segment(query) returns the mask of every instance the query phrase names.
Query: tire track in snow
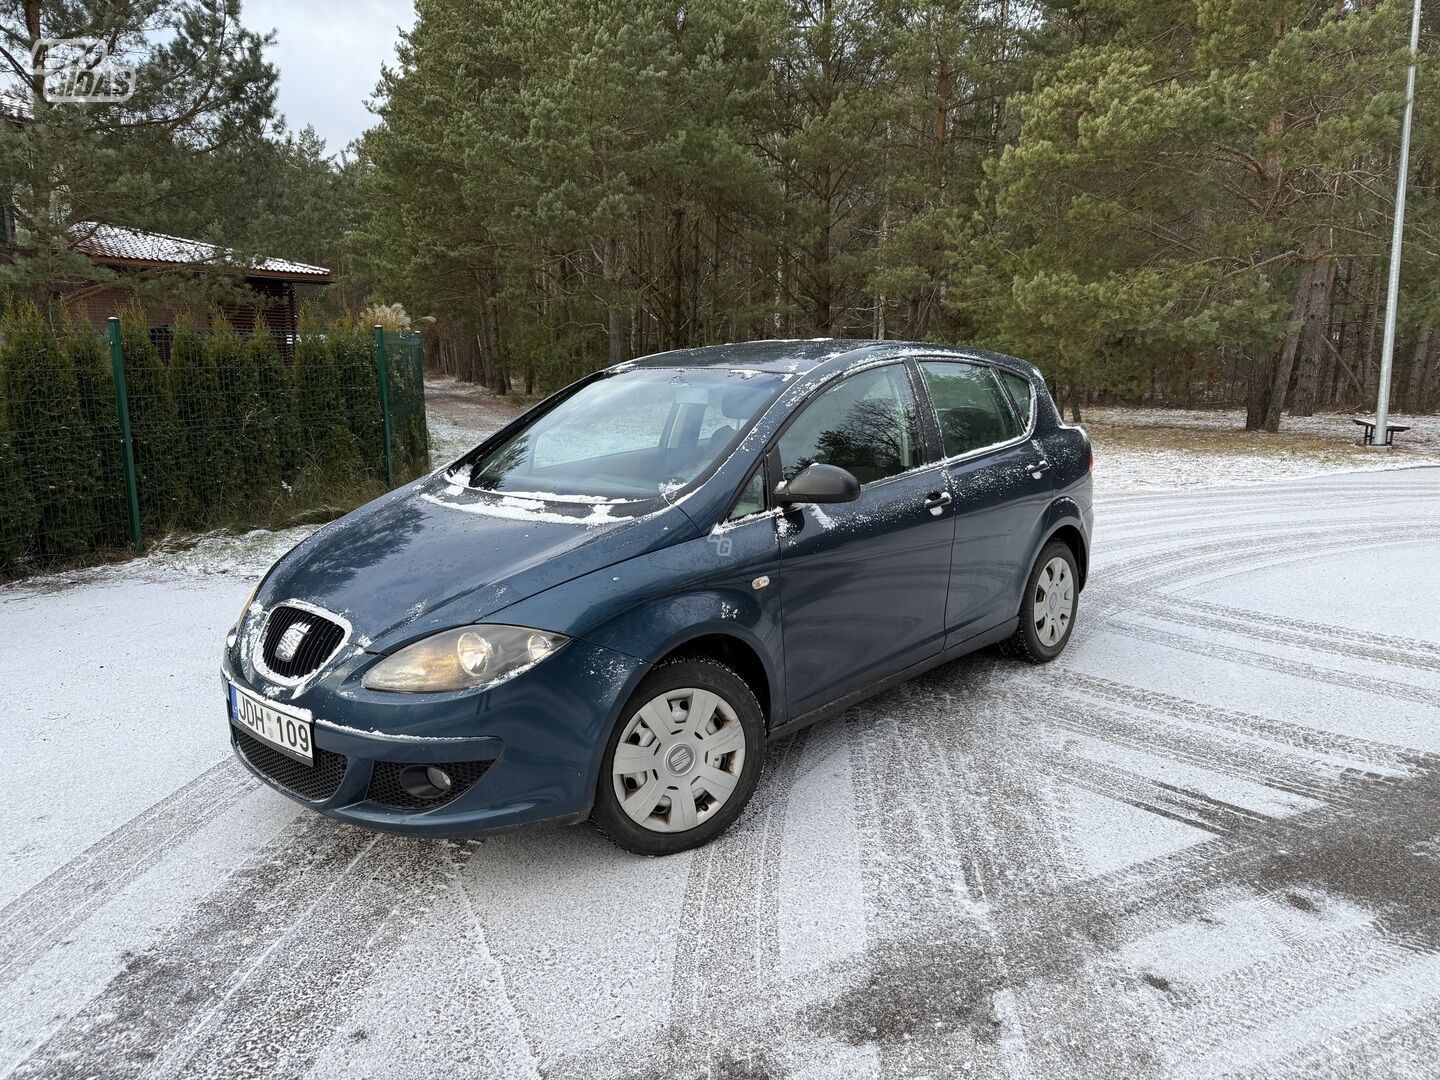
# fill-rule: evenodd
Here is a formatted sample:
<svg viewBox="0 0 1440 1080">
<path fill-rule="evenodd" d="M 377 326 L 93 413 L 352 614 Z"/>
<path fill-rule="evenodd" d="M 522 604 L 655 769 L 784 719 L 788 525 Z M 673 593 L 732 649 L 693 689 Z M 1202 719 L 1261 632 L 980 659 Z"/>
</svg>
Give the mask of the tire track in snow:
<svg viewBox="0 0 1440 1080">
<path fill-rule="evenodd" d="M 1272 815 L 1265 811 L 1210 793 L 1192 784 L 1171 782 L 1141 770 L 1147 762 L 1166 768 L 1172 764 L 1182 767 L 1177 771 L 1210 773 L 1216 786 L 1238 779 L 1253 788 L 1268 788 L 1291 799 L 1272 797 L 1264 800 L 1273 811 L 1296 806 L 1294 796 L 1309 803 L 1334 797 L 1341 770 L 1334 764 L 1327 775 L 1316 760 L 1283 757 L 1283 748 L 1264 741 L 1178 727 L 1155 715 L 1148 717 L 1101 710 L 1057 686 L 1058 694 L 1042 695 L 1022 690 L 1022 697 L 1033 714 L 1058 731 L 1072 731 L 1105 746 L 1129 752 L 1135 767 L 1095 759 L 1084 751 L 1053 757 L 1045 765 L 1070 784 L 1189 826 L 1222 835 L 1245 828 Z"/>
<path fill-rule="evenodd" d="M 1162 516 L 1155 513 L 1155 498 L 1130 510 L 1117 509 L 1112 499 L 1098 500 L 1097 520 L 1109 535 L 1120 537 L 1158 535 L 1171 531 L 1194 532 L 1197 524 L 1203 523 L 1212 528 L 1216 518 L 1222 516 L 1228 521 L 1247 528 L 1250 519 L 1279 514 L 1308 520 L 1314 518 L 1317 496 L 1295 497 L 1279 492 L 1260 492 L 1259 496 L 1203 506 L 1188 499 L 1164 500 L 1166 510 Z M 1326 511 L 1347 510 L 1346 523 L 1353 522 L 1357 515 L 1392 521 L 1398 511 L 1408 514 L 1432 509 L 1424 504 L 1438 502 L 1433 484 L 1423 490 L 1403 491 L 1388 489 L 1371 493 L 1328 492 L 1318 496 L 1324 500 Z"/>
<path fill-rule="evenodd" d="M 1284 549 L 1228 567 L 1223 563 L 1178 579 L 1182 588 L 1209 587 L 1232 579 L 1248 577 L 1259 571 L 1268 570 L 1306 561 L 1314 557 L 1322 558 L 1345 555 L 1354 556 L 1355 552 L 1372 553 L 1381 549 L 1411 547 L 1417 543 L 1416 538 L 1392 536 L 1384 539 L 1362 538 L 1340 546 L 1321 546 L 1299 550 Z M 1141 588 L 1150 588 L 1166 582 L 1162 577 L 1150 582 L 1141 582 Z"/>
<path fill-rule="evenodd" d="M 1209 953 L 1193 972 L 1183 971 L 1163 949 L 1149 961 L 1167 981 L 1181 1008 L 1156 1018 L 1173 1057 L 1209 1066 L 1193 1070 L 1195 1075 L 1215 1075 L 1253 1064 L 1254 1054 L 1231 1058 L 1230 1049 L 1245 1045 L 1258 1027 L 1271 1026 L 1282 1030 L 1319 1001 L 1356 994 L 1395 967 L 1404 967 L 1414 956 L 1381 939 L 1363 916 L 1344 918 L 1326 912 L 1326 899 L 1296 892 L 1291 897 L 1262 895 L 1239 898 L 1215 910 L 1225 929 L 1207 932 L 1205 923 L 1186 928 Z M 1310 1073 L 1298 1072 L 1289 1075 L 1308 1077 Z"/>
<path fill-rule="evenodd" d="M 1215 798 L 1195 789 L 1166 783 L 1148 775 L 1108 763 L 1102 764 L 1082 758 L 1071 758 L 1053 775 L 1064 783 L 1179 823 L 1218 835 L 1226 835 L 1258 823 L 1263 816 L 1238 805 Z"/>
<path fill-rule="evenodd" d="M 1376 474 L 1360 472 L 1267 484 L 1222 488 L 1155 490 L 1121 494 L 1103 494 L 1095 500 L 1104 506 L 1108 514 L 1117 518 L 1145 517 L 1151 513 L 1150 508 L 1161 503 L 1180 512 L 1246 509 L 1257 505 L 1301 509 L 1314 506 L 1317 498 L 1332 501 L 1351 501 L 1364 504 L 1410 497 L 1436 499 L 1436 466 L 1429 466 L 1424 470 L 1385 470 L 1382 484 L 1375 484 Z"/>
<path fill-rule="evenodd" d="M 414 930 L 391 948 L 393 962 L 373 970 L 367 984 L 340 1006 L 345 1011 L 328 1022 L 322 1047 L 304 1075 L 307 1080 L 402 1078 L 425 1075 L 458 1075 L 513 1080 L 540 1080 L 540 1067 L 513 1002 L 510 988 L 484 924 L 483 908 L 472 892 L 469 863 L 484 862 L 487 852 L 483 840 L 446 843 L 440 860 L 447 864 L 446 880 Z"/>
<path fill-rule="evenodd" d="M 1103 520 L 1097 523 L 1100 550 L 1096 554 L 1102 561 L 1110 558 L 1112 552 L 1126 553 L 1164 548 L 1183 551 L 1196 540 L 1213 539 L 1217 534 L 1216 518 L 1211 512 L 1196 517 L 1194 525 L 1177 524 L 1167 516 L 1161 524 L 1153 524 L 1137 530 L 1116 528 L 1111 522 Z M 1256 520 L 1240 522 L 1228 519 L 1224 527 L 1224 535 L 1237 540 L 1276 532 L 1278 525 L 1272 508 L 1267 507 L 1263 514 L 1258 509 Z M 1298 519 L 1282 519 L 1286 521 L 1301 520 L 1307 530 L 1341 530 L 1355 527 L 1358 514 L 1354 511 L 1338 513 L 1332 517 L 1308 515 Z M 1384 515 L 1375 514 L 1376 522 L 1384 520 Z"/>
<path fill-rule="evenodd" d="M 1440 1060 L 1440 1006 L 1432 1000 L 1408 1003 L 1395 1011 L 1407 1014 L 1397 1025 L 1394 1015 L 1387 1017 L 1388 1029 L 1355 1032 L 1339 1047 L 1327 1044 L 1302 1048 L 1244 1075 L 1255 1077 L 1305 1077 L 1309 1080 L 1350 1080 L 1357 1076 L 1384 1077 L 1423 1077 L 1433 1072 L 1435 1062 Z"/>
<path fill-rule="evenodd" d="M 888 1078 L 924 1072 L 937 1061 L 966 1061 L 983 1076 L 1003 1072 L 1005 1046 L 1024 1041 L 1012 1022 L 1007 1025 L 997 998 L 1007 991 L 1003 966 L 986 918 L 983 893 L 975 868 L 973 816 L 983 811 L 963 796 L 971 790 L 968 728 L 977 721 L 975 685 L 987 681 L 992 665 L 984 663 L 942 670 L 879 697 L 847 720 L 865 907 L 866 949 L 850 979 L 818 1012 L 813 1023 L 853 1046 L 874 1046 L 878 1059 L 877 1075 Z"/>
<path fill-rule="evenodd" d="M 1300 679 L 1367 691 L 1378 696 L 1440 708 L 1440 690 L 1433 690 L 1379 677 L 1325 668 L 1276 655 L 1258 652 L 1201 639 L 1119 619 L 1113 619 L 1105 625 L 1105 631 L 1184 651 L 1250 667 L 1274 671 Z"/>
<path fill-rule="evenodd" d="M 1218 773 L 1301 798 L 1321 798 L 1328 793 L 1332 784 L 1316 773 L 1316 761 L 1284 754 L 1282 749 L 1256 740 L 1188 729 L 1168 723 L 1158 716 L 1133 714 L 1115 710 L 1102 711 L 1091 704 L 1062 690 L 1058 699 L 1049 699 L 1031 705 L 1058 733 L 1071 732 L 1128 751 Z"/>
<path fill-rule="evenodd" d="M 196 916 L 132 959 L 125 970 L 16 1069 L 16 1077 L 63 1077 L 76 1075 L 217 1077 L 299 1073 L 320 1046 L 315 1029 L 329 1022 L 336 1000 L 361 986 L 389 946 L 421 915 L 414 900 L 443 868 L 435 843 L 380 836 L 305 814 L 194 909 Z"/>
<path fill-rule="evenodd" d="M 1254 639 L 1391 666 L 1407 667 L 1427 671 L 1440 671 L 1440 644 L 1390 635 L 1370 634 L 1288 618 L 1272 617 L 1260 613 L 1151 591 L 1135 605 L 1149 617 L 1203 629 L 1218 629 Z"/>
<path fill-rule="evenodd" d="M 1242 540 L 1227 538 L 1203 544 L 1181 544 L 1134 557 L 1123 557 L 1106 565 L 1096 584 L 1102 586 L 1107 607 L 1130 606 L 1130 597 L 1161 584 L 1174 584 L 1203 576 L 1211 570 L 1227 568 L 1250 573 L 1267 559 L 1281 556 L 1288 560 L 1310 556 L 1316 553 L 1341 553 L 1348 542 L 1373 542 L 1373 527 L 1363 526 L 1341 529 L 1304 530 L 1281 526 Z"/>
<path fill-rule="evenodd" d="M 969 796 L 985 811 L 974 819 L 978 871 L 986 899 L 988 919 L 1006 986 L 996 1000 L 1002 1007 L 1003 1027 L 1016 1029 L 1005 1047 L 1004 1061 L 1008 1075 L 1053 1078 L 1125 1077 L 1140 1080 L 1154 1073 L 1148 1043 L 1134 1023 L 1129 1000 L 1115 991 L 1111 960 L 1078 918 L 1068 924 L 1056 918 L 1056 898 L 1080 897 L 1077 907 L 1087 911 L 1093 897 L 1082 872 L 1066 847 L 1062 805 L 1070 779 L 1059 765 L 1065 760 L 1039 725 L 1025 716 L 1023 703 L 1005 694 L 994 734 L 988 745 L 993 754 L 973 769 L 974 787 Z"/>
<path fill-rule="evenodd" d="M 382 965 L 407 962 L 401 947 L 428 912 L 451 875 L 444 841 L 384 835 L 367 837 L 370 843 L 335 875 L 251 969 L 239 974 L 198 1027 L 192 1027 L 160 1057 L 150 1075 L 188 1080 L 303 1073 L 325 1044 L 315 1031 L 333 1031 L 349 1013 L 356 999 Z"/>
<path fill-rule="evenodd" d="M 1341 966 L 1323 941 L 1308 949 L 1291 947 L 1291 954 L 1318 953 L 1314 983 L 1297 980 L 1293 968 L 1284 969 L 1288 981 L 1302 983 L 1278 1008 L 1267 994 L 1264 1011 L 1238 1015 L 1232 1010 L 1220 1013 L 1221 1022 L 1231 1020 L 1225 1029 L 1234 1035 L 1216 1044 L 1200 1047 L 1176 1072 L 1199 1080 L 1217 1075 L 1262 1077 L 1387 1076 L 1398 1075 L 1378 1068 L 1365 1047 L 1366 1038 L 1435 1010 L 1436 997 L 1440 994 L 1440 958 L 1376 949 L 1373 940 L 1363 940 L 1348 966 Z M 1413 1075 L 1433 1075 L 1433 1061 Z"/>
<path fill-rule="evenodd" d="M 801 731 L 770 751 L 766 764 L 767 782 L 747 809 L 744 820 L 716 842 L 696 850 L 689 872 L 677 944 L 678 953 L 671 998 L 671 1016 L 688 1025 L 711 1010 L 695 983 L 695 973 L 723 956 L 737 981 L 773 981 L 778 957 L 778 868 L 788 802 L 811 732 Z M 742 923 L 745 929 L 732 940 L 726 940 Z"/>
<path fill-rule="evenodd" d="M 107 835 L 0 909 L 0 984 L 7 983 L 62 941 L 114 895 L 152 869 L 176 846 L 260 785 L 227 754 L 226 758 Z"/>
<path fill-rule="evenodd" d="M 767 1076 L 777 1021 L 768 1008 L 779 989 L 779 873 L 786 814 L 791 792 L 804 759 L 810 731 L 804 729 L 769 748 L 760 786 L 745 812 L 729 831 L 693 853 L 682 902 L 673 915 L 674 962 L 663 1045 L 651 1043 L 641 1064 L 629 1065 L 623 1044 L 611 1039 L 581 1054 L 547 1064 L 546 1080 L 671 1076 Z"/>
<path fill-rule="evenodd" d="M 1329 759 L 1336 766 L 1353 770 L 1357 762 L 1372 766 L 1374 776 L 1407 773 L 1417 756 L 1414 750 L 1379 741 L 1333 732 L 1298 723 L 1192 701 L 1146 687 L 1139 687 L 1065 668 L 1056 678 L 1056 689 L 1067 694 L 1077 693 L 1171 722 L 1158 729 L 1152 726 L 1136 732 L 1143 737 L 1176 740 L 1177 749 L 1197 747 L 1200 754 L 1226 754 L 1223 759 L 1237 768 L 1254 768 L 1258 779 L 1266 765 L 1254 763 L 1255 748 L 1272 746 L 1310 762 L 1309 771 L 1314 772 L 1316 757 Z M 1102 726 L 1111 722 L 1114 715 L 1079 704 L 1077 715 Z M 1282 779 L 1292 783 L 1296 778 L 1288 775 Z"/>
<path fill-rule="evenodd" d="M 1307 981 L 1289 942 L 1274 978 L 1245 977 L 1256 991 L 1244 1008 L 1206 1022 L 1187 1003 L 1203 986 L 1182 992 L 1161 980 L 1164 994 L 1181 993 L 1173 1031 L 1146 1015 L 1137 992 L 1147 972 L 1134 967 L 1129 946 L 1180 925 L 1214 925 L 1213 910 L 1235 896 L 1294 895 L 1298 890 L 1345 895 L 1351 903 L 1376 911 L 1390 940 L 1409 948 L 1433 951 L 1440 942 L 1436 903 L 1414 879 L 1440 880 L 1440 869 L 1413 848 L 1434 824 L 1423 808 L 1434 807 L 1440 797 L 1433 758 L 1424 775 L 1386 783 L 1355 779 L 1348 797 L 1292 818 L 1266 818 L 1247 828 L 1102 877 L 1059 884 L 1022 873 L 991 914 L 996 926 L 1023 925 L 1020 941 L 1045 943 L 1047 950 L 1019 954 L 1034 965 L 1012 964 L 1018 981 L 1034 980 L 1044 992 L 1027 1047 L 1030 1058 L 1043 1062 L 1042 1076 L 1135 1076 L 1153 1072 L 1173 1074 L 1179 1031 L 1194 1036 L 1198 1048 L 1215 1048 L 1257 1016 L 1269 1019 L 1303 1013 L 1330 989 L 1323 979 Z M 1116 1009 L 1110 1030 L 1123 1044 L 1124 1061 L 1097 1061 L 1085 1014 L 1074 1020 L 1065 1009 L 1078 972 L 1096 993 L 1097 1010 Z M 1327 1038 L 1327 1025 L 1304 1027 L 1307 1046 Z M 1020 870 L 1035 869 L 1027 859 Z"/>
<path fill-rule="evenodd" d="M 1440 665 L 1440 642 L 1381 633 L 1276 615 L 1192 598 L 1158 594 L 1167 602 L 1225 619 L 1269 627 L 1292 630 L 1313 637 L 1321 637 L 1334 642 L 1357 643 L 1368 646 L 1387 663 L 1404 663 L 1403 654 L 1434 660 Z"/>
<path fill-rule="evenodd" d="M 1386 793 L 1414 791 L 1417 780 L 1436 764 L 1435 756 L 1413 753 L 1396 755 L 1393 748 L 1360 740 L 1330 740 L 1325 733 L 1308 733 L 1302 726 L 1245 717 L 1242 729 L 1251 724 L 1305 747 L 1343 748 L 1352 757 L 1385 759 L 1389 766 L 1413 767 L 1406 777 L 1387 778 L 1351 769 L 1332 776 L 1332 797 L 1295 817 L 1272 818 L 1212 799 L 1233 820 L 1233 827 L 1224 835 L 1105 877 L 1082 883 L 1028 880 L 1018 894 L 1012 887 L 993 912 L 991 920 L 1002 927 L 1018 911 L 1037 922 L 1034 934 L 1020 933 L 1021 941 L 1046 941 L 1057 955 L 1050 962 L 1063 970 L 1066 948 L 1079 932 L 1082 944 L 1069 962 L 1097 972 L 1095 987 L 1124 1012 L 1137 997 L 1114 980 L 1135 981 L 1136 975 L 1108 958 L 1128 942 L 1203 912 L 1211 895 L 1242 887 L 1285 888 L 1284 883 L 1334 873 L 1341 885 L 1356 885 L 1346 869 L 1326 865 L 1332 847 L 1347 852 L 1352 838 L 1397 821 L 1414 832 L 1414 798 Z M 1047 1048 L 1042 1041 L 1026 1040 L 1029 1059 L 1047 1063 L 1042 1075 L 1138 1075 L 1148 1069 L 1170 1071 L 1145 1047 L 1147 1025 L 1136 1015 L 1112 1028 L 1135 1059 L 1118 1070 L 1099 1068 L 1091 1056 L 1078 1068 L 1072 1053 L 1077 1041 L 1088 1056 L 1096 1043 L 1080 1022 L 1058 1021 L 1054 1000 L 1045 1002 L 1043 1036 L 1062 1026 L 1071 1045 Z M 1113 788 L 1105 794 L 1135 803 L 1113 770 L 1086 764 L 1080 785 L 1094 789 L 1097 775 Z M 1296 1009 L 1313 1000 L 1314 986 L 1295 994 L 1271 990 L 1271 1001 L 1257 1003 L 1257 1008 Z M 1060 785 L 1070 780 L 1064 764 L 1046 760 L 1046 747 L 1031 739 L 1032 766 L 1054 772 Z M 1428 933 L 1440 933 L 1422 905 L 1420 913 L 1400 916 L 1400 934 L 1415 934 L 1404 923 L 1430 924 Z M 1182 705 L 1178 712 L 1208 716 L 1207 706 L 1159 696 L 1160 704 Z M 1389 857 L 1407 858 L 1408 839 L 1389 845 Z M 1027 854 L 1017 881 L 1039 861 Z M 999 845 L 998 852 L 1025 851 L 1025 845 Z M 1026 994 L 1017 996 L 1021 1015 L 1025 1014 Z M 1285 864 L 1290 853 L 1298 853 L 1298 866 Z M 1184 791 L 1184 795 L 1206 797 L 1204 792 Z"/>
</svg>

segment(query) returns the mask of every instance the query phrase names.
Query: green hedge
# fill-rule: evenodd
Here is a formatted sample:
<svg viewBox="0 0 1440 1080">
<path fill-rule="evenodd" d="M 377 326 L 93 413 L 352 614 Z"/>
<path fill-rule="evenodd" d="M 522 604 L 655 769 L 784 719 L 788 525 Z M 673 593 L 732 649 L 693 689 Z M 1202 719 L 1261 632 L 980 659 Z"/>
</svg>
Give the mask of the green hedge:
<svg viewBox="0 0 1440 1080">
<path fill-rule="evenodd" d="M 386 477 L 373 333 L 347 319 L 323 329 L 307 320 L 288 358 L 268 332 L 245 337 L 217 315 L 207 329 L 179 329 L 165 351 L 153 341 L 142 311 L 129 310 L 120 319 L 142 535 L 148 541 L 176 531 L 275 525 L 342 512 L 383 491 Z M 8 306 L 0 328 L 0 570 L 9 575 L 41 565 L 70 562 L 129 546 L 130 529 L 109 345 L 91 326 L 53 321 L 29 302 Z M 392 442 L 397 484 L 424 471 L 427 438 L 417 339 L 405 338 L 402 358 L 386 339 L 391 363 Z"/>
</svg>

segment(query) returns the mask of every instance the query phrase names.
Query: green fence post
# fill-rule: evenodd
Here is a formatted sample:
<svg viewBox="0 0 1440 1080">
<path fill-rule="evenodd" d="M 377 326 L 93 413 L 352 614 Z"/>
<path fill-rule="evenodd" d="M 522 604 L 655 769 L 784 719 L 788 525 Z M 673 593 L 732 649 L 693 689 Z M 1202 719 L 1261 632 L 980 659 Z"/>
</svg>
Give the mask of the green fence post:
<svg viewBox="0 0 1440 1080">
<path fill-rule="evenodd" d="M 108 320 L 108 329 L 117 417 L 121 435 L 123 470 L 128 509 L 130 539 L 138 551 L 142 546 L 140 515 L 132 435 L 128 406 L 128 389 L 126 383 L 119 317 L 111 316 Z"/>
<path fill-rule="evenodd" d="M 385 350 L 384 327 L 377 323 L 374 328 L 375 360 L 379 385 L 379 394 L 382 417 L 382 431 L 387 488 L 394 488 L 393 457 L 391 441 L 391 423 L 389 401 L 389 378 Z"/>
<path fill-rule="evenodd" d="M 422 469 L 429 468 L 429 456 L 431 448 L 428 430 L 428 419 L 425 407 L 425 389 L 423 355 L 423 335 L 419 332 L 413 332 L 411 336 L 411 351 L 412 373 L 417 392 L 417 401 L 415 405 L 417 412 L 421 438 L 418 450 L 421 457 Z"/>
</svg>

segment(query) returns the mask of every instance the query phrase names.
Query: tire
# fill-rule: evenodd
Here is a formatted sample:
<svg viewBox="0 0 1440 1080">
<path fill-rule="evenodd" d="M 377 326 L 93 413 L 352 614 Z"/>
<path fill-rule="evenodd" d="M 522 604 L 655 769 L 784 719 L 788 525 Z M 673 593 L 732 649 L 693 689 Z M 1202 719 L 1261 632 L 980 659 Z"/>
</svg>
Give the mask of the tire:
<svg viewBox="0 0 1440 1080">
<path fill-rule="evenodd" d="M 1068 545 L 1057 539 L 1044 546 L 1028 576 L 1019 614 L 1019 625 L 1013 635 L 1000 645 L 1006 655 L 1035 664 L 1049 663 L 1064 651 L 1070 637 L 1078 610 L 1079 582 L 1074 556 Z M 1051 583 L 1058 581 L 1058 588 L 1052 588 L 1057 600 L 1050 602 Z"/>
<path fill-rule="evenodd" d="M 661 663 L 643 679 L 626 704 L 612 732 L 603 756 L 591 821 L 614 844 L 635 854 L 654 856 L 673 854 L 706 844 L 724 832 L 740 815 L 753 794 L 762 773 L 766 739 L 764 716 L 752 690 L 740 676 L 720 662 L 707 657 L 689 657 Z"/>
</svg>

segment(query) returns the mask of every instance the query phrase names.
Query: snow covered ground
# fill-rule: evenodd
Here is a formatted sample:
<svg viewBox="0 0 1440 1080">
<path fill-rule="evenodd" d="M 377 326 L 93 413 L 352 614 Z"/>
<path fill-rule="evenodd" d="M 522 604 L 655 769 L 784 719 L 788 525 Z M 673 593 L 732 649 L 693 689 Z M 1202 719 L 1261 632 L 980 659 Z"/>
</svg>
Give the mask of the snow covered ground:
<svg viewBox="0 0 1440 1080">
<path fill-rule="evenodd" d="M 444 843 L 375 835 L 313 816 L 253 781 L 229 757 L 217 670 L 220 645 L 274 540 L 261 536 L 0 589 L 0 682 L 7 700 L 0 750 L 13 779 L 0 793 L 0 1074 L 30 1077 L 657 1077 L 1267 1077 L 1432 1076 L 1440 1051 L 1440 579 L 1432 570 L 1440 521 L 1440 469 L 1421 469 L 1158 492 L 1102 481 L 1094 564 L 1071 648 L 1055 665 L 1032 669 L 983 654 L 943 668 L 771 748 L 760 792 L 734 831 L 706 849 L 660 861 L 625 856 L 586 826 Z"/>
<path fill-rule="evenodd" d="M 430 433 L 432 463 L 436 466 L 447 463 L 473 447 L 478 441 L 479 435 L 497 430 L 523 411 L 523 406 L 513 401 L 495 396 L 474 385 L 447 378 L 426 379 L 427 419 Z"/>
<path fill-rule="evenodd" d="M 1399 434 L 1391 448 L 1358 447 L 1361 430 L 1348 414 L 1322 414 L 1304 418 L 1284 416 L 1279 434 L 1244 432 L 1244 411 L 1117 408 L 1087 409 L 1084 425 L 1094 441 L 1097 459 L 1096 483 L 1098 491 L 1120 493 L 1142 489 L 1220 487 L 1347 472 L 1399 469 L 1440 464 L 1440 416 L 1392 416 L 1391 423 L 1410 426 L 1411 431 Z"/>
</svg>

